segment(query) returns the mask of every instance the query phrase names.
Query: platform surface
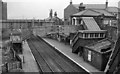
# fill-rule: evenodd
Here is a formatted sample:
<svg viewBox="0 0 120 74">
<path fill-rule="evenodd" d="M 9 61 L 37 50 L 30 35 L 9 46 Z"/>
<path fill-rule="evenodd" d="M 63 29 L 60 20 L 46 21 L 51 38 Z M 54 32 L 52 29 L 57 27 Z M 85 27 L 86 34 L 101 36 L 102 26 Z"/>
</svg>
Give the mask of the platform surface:
<svg viewBox="0 0 120 74">
<path fill-rule="evenodd" d="M 59 51 L 69 58 L 73 61 L 78 65 L 88 72 L 92 72 L 90 73 L 95 72 L 102 72 L 100 71 L 86 62 L 84 61 L 82 57 L 81 57 L 76 54 L 72 53 L 72 49 L 71 49 L 70 45 L 65 45 L 65 43 L 57 41 L 58 40 L 55 40 L 47 38 L 43 38 L 44 40 L 52 46 L 54 47 Z"/>
<path fill-rule="evenodd" d="M 23 53 L 24 59 L 23 68 L 24 72 L 39 72 L 39 70 L 37 64 L 33 55 L 31 51 L 27 42 L 25 41 L 23 44 Z"/>
</svg>

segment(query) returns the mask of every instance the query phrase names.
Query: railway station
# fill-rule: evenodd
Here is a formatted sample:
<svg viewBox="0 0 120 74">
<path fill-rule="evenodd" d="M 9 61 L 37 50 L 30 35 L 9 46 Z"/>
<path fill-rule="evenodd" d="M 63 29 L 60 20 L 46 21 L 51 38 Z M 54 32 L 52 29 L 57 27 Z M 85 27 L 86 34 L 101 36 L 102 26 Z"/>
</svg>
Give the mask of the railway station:
<svg viewBox="0 0 120 74">
<path fill-rule="evenodd" d="M 58 17 L 58 13 L 52 9 L 50 9 L 49 15 L 47 18 L 41 19 L 8 19 L 7 12 L 8 8 L 7 3 L 0 0 L 0 27 L 1 25 L 0 32 L 1 30 L 0 39 L 1 37 L 0 46 L 0 73 L 33 73 L 38 73 L 36 74 L 45 73 L 70 73 L 77 74 L 75 73 L 82 74 L 98 74 L 96 73 L 105 74 L 119 74 L 120 72 L 120 39 L 119 34 L 120 26 L 119 28 L 120 20 L 120 7 L 112 7 L 108 6 L 109 2 L 108 0 L 103 4 L 86 4 L 82 3 L 74 4 L 72 0 L 70 0 L 70 3 L 64 9 L 64 19 L 62 19 Z"/>
</svg>

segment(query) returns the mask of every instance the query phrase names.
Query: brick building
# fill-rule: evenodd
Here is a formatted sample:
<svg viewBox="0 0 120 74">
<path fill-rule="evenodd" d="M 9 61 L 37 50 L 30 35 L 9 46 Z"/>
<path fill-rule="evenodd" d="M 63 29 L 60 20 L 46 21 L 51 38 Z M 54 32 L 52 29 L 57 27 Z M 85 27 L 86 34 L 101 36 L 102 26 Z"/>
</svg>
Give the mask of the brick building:
<svg viewBox="0 0 120 74">
<path fill-rule="evenodd" d="M 73 4 L 71 1 L 70 3 L 64 10 L 64 24 L 66 25 L 67 24 L 71 24 L 71 16 L 70 18 L 71 15 L 79 12 L 86 9 L 105 9 L 107 7 L 108 3 L 107 1 L 106 4 L 82 4 L 84 3 L 77 4 Z"/>
<path fill-rule="evenodd" d="M 0 39 L 1 39 L 2 32 L 1 34 L 2 28 L 2 22 L 1 21 L 3 20 L 7 20 L 7 3 L 3 2 L 1 1 L 3 0 L 0 0 Z"/>
<path fill-rule="evenodd" d="M 54 22 L 54 25 L 63 25 L 63 23 L 62 19 L 61 19 L 57 16 L 57 12 L 54 12 L 54 17 L 53 14 L 53 10 L 51 8 L 49 15 L 50 16 L 46 19 L 44 20 L 50 22 L 52 22 L 50 21 Z"/>
<path fill-rule="evenodd" d="M 0 0 L 0 19 L 3 20 L 7 20 L 7 3 L 6 2 L 2 2 L 2 0 Z"/>
<path fill-rule="evenodd" d="M 108 7 L 108 2 L 107 2 L 104 4 L 82 4 L 84 3 L 77 4 L 73 4 L 71 1 L 70 3 L 64 10 L 64 24 L 67 25 L 74 25 L 72 24 L 77 25 L 79 22 L 79 24 L 82 23 L 80 19 L 83 15 L 84 16 L 86 17 L 87 14 L 87 17 L 93 17 L 93 18 L 99 26 L 101 30 L 107 30 L 108 34 L 107 32 L 107 37 L 112 38 L 110 39 L 116 40 L 117 34 L 117 28 L 118 30 L 117 26 L 118 28 L 117 19 L 115 18 L 118 18 L 119 8 L 117 7 Z M 75 19 L 72 17 L 75 16 Z"/>
</svg>

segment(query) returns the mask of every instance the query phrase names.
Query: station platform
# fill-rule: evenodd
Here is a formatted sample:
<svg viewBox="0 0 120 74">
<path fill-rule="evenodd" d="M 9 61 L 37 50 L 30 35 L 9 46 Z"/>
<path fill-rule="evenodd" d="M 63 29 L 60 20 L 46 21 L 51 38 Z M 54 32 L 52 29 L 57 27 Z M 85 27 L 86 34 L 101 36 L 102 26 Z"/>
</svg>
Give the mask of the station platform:
<svg viewBox="0 0 120 74">
<path fill-rule="evenodd" d="M 29 46 L 26 41 L 23 43 L 23 54 L 24 58 L 22 59 L 24 59 L 23 64 L 23 68 L 24 72 L 39 72 L 39 70 L 37 64 L 33 55 L 29 47 Z M 21 54 L 21 56 L 22 56 L 22 55 Z"/>
<path fill-rule="evenodd" d="M 43 40 L 44 40 L 56 49 L 60 52 L 64 54 L 62 55 L 64 55 L 70 59 L 74 62 L 79 66 L 85 70 L 86 71 L 92 74 L 98 72 L 103 74 L 103 73 L 94 67 L 92 66 L 88 63 L 84 61 L 82 57 L 81 57 L 76 54 L 72 53 L 72 47 L 71 49 L 70 45 L 65 45 L 65 43 L 57 41 L 58 40 L 55 40 L 47 38 L 43 38 Z"/>
</svg>

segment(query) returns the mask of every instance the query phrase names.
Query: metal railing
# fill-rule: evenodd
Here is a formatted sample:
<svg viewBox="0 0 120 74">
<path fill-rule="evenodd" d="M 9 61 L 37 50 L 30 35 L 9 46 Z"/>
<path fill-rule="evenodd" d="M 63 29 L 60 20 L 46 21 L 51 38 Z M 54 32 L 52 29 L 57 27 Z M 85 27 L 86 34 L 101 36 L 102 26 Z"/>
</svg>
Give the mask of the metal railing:
<svg viewBox="0 0 120 74">
<path fill-rule="evenodd" d="M 75 36 L 74 36 L 72 40 L 72 45 L 71 43 L 72 47 L 76 41 L 77 41 L 79 37 L 78 38 L 79 32 L 77 32 Z"/>
</svg>

